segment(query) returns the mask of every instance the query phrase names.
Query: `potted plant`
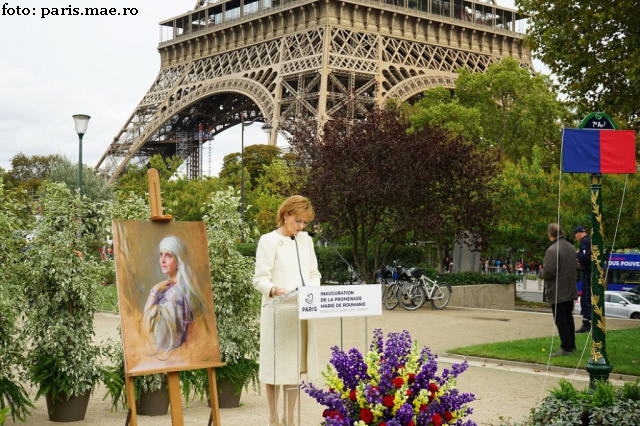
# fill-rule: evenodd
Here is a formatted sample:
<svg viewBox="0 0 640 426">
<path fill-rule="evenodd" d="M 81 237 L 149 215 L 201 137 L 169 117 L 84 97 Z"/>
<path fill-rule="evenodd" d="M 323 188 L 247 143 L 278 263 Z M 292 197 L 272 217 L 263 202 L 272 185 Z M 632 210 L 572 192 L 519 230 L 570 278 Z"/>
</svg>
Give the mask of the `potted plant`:
<svg viewBox="0 0 640 426">
<path fill-rule="evenodd" d="M 21 249 L 25 240 L 16 238 L 16 231 L 23 228 L 19 215 L 27 210 L 25 204 L 17 200 L 13 194 L 5 192 L 4 186 L 0 177 L 0 261 L 2 265 L 2 274 L 0 274 L 0 324 L 0 425 L 4 423 L 4 415 L 10 415 L 13 421 L 19 420 L 25 423 L 30 409 L 34 407 L 25 388 L 22 384 L 18 373 L 22 370 L 26 349 L 24 340 L 18 338 L 19 332 L 16 322 L 25 305 L 22 295 L 22 282 L 19 272 L 21 263 L 19 257 Z"/>
<path fill-rule="evenodd" d="M 252 282 L 254 267 L 253 259 L 244 257 L 237 249 L 237 244 L 246 231 L 246 227 L 238 211 L 239 199 L 231 189 L 224 191 L 219 191 L 211 196 L 208 202 L 206 214 L 203 218 L 207 227 L 208 245 L 217 328 L 222 361 L 228 363 L 225 367 L 215 369 L 218 380 L 218 390 L 221 398 L 229 396 L 231 388 L 237 399 L 228 404 L 237 408 L 241 390 L 251 383 L 254 389 L 258 388 L 259 327 L 260 301 L 258 293 L 254 290 Z M 222 398 L 218 403 L 223 408 L 227 406 Z M 223 379 L 230 382 L 230 386 L 222 383 Z M 203 380 L 204 385 L 208 387 L 208 382 Z"/>
<path fill-rule="evenodd" d="M 101 304 L 99 253 L 89 250 L 101 216 L 96 204 L 72 194 L 64 184 L 48 184 L 43 197 L 43 213 L 36 225 L 30 247 L 24 254 L 25 277 L 23 285 L 30 308 L 26 312 L 23 330 L 25 340 L 30 339 L 31 345 L 26 361 L 29 379 L 37 388 L 36 399 L 46 395 L 49 418 L 55 421 L 83 420 L 91 391 L 103 375 L 99 360 L 101 349 L 91 341 L 94 331 L 94 314 Z M 68 413 L 62 406 L 70 406 L 72 411 Z"/>
<path fill-rule="evenodd" d="M 134 389 L 134 395 L 136 406 L 136 411 L 137 415 L 155 416 L 168 414 L 169 401 L 165 374 L 154 374 L 150 375 L 135 376 L 133 379 Z M 108 393 L 104 395 L 103 400 L 110 396 L 112 403 L 112 410 L 124 409 L 127 408 L 124 361 L 124 355 L 121 341 L 116 341 L 111 338 L 105 352 L 112 365 L 106 368 L 104 381 Z"/>
</svg>

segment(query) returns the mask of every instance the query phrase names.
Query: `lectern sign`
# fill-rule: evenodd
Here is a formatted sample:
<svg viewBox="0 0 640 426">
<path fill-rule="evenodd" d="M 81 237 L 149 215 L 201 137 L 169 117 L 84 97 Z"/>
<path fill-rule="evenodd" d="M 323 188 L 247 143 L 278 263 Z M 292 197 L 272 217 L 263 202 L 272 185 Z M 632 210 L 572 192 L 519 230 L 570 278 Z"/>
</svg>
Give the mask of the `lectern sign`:
<svg viewBox="0 0 640 426">
<path fill-rule="evenodd" d="M 311 287 L 299 287 L 298 305 L 299 319 L 308 319 L 342 317 L 373 316 L 382 314 L 381 297 L 381 284 L 366 284 L 364 285 L 342 285 Z"/>
</svg>

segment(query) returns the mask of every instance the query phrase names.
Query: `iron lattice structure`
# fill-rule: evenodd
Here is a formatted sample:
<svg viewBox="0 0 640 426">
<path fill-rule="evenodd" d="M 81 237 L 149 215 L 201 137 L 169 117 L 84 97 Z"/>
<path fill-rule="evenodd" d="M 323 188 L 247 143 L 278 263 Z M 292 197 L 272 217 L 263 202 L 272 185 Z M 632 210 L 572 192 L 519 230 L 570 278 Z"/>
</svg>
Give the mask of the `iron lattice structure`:
<svg viewBox="0 0 640 426">
<path fill-rule="evenodd" d="M 131 164 L 145 165 L 153 154 L 159 153 L 165 156 L 175 154 L 179 134 L 197 135 L 200 124 L 211 137 L 241 122 L 241 114 L 245 114 L 245 120 L 268 121 L 277 129 L 279 123 L 298 118 L 313 118 L 320 125 L 332 115 L 338 113 L 357 118 L 375 105 L 382 106 L 390 97 L 405 101 L 434 86 L 454 87 L 457 69 L 463 67 L 474 72 L 484 72 L 490 64 L 508 56 L 515 58 L 522 66 L 533 69 L 530 52 L 523 42 L 524 17 L 513 10 L 478 1 L 454 0 L 218 0 L 199 0 L 192 11 L 160 23 L 162 36 L 158 49 L 161 56 L 161 69 L 155 81 L 99 161 L 96 168 L 113 181 Z M 187 159 L 190 177 L 198 177 L 198 162 Z M 197 138 L 191 137 L 191 146 L 180 150 L 198 156 Z M 270 134 L 270 143 L 276 144 L 277 131 Z"/>
</svg>

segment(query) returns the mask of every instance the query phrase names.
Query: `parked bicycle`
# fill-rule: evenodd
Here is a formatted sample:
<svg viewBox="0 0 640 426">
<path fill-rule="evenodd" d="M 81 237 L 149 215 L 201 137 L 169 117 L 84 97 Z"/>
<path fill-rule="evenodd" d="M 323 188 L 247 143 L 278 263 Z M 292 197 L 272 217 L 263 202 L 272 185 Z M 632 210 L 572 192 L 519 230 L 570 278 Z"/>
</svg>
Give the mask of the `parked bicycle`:
<svg viewBox="0 0 640 426">
<path fill-rule="evenodd" d="M 434 309 L 440 310 L 448 305 L 452 291 L 450 285 L 446 283 L 431 279 L 424 275 L 424 270 L 420 268 L 410 268 L 409 273 L 411 280 L 397 289 L 398 293 L 397 296 L 399 303 L 403 308 L 411 311 L 416 310 L 423 306 L 426 301 L 429 301 Z"/>
<path fill-rule="evenodd" d="M 410 271 L 406 268 L 398 265 L 394 261 L 395 267 L 385 266 L 386 273 L 382 275 L 391 281 L 387 285 L 387 289 L 384 293 L 383 299 L 386 309 L 391 310 L 395 309 L 398 305 L 400 301 L 400 296 L 403 288 L 411 278 Z"/>
</svg>

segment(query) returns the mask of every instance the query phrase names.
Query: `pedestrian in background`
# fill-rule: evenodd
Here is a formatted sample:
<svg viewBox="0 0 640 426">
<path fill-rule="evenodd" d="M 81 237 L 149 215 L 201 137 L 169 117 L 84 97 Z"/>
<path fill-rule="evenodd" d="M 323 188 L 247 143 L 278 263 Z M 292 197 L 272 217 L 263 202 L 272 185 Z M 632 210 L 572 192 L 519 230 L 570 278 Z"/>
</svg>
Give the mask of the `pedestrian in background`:
<svg viewBox="0 0 640 426">
<path fill-rule="evenodd" d="M 542 266 L 539 272 L 539 277 L 544 280 L 544 301 L 550 304 L 561 342 L 560 349 L 550 356 L 564 356 L 572 354 L 576 347 L 575 342 L 575 324 L 573 318 L 574 302 L 577 298 L 575 254 L 575 247 L 564 239 L 561 227 L 556 222 L 548 225 L 548 235 L 551 243 L 545 254 Z"/>
<path fill-rule="evenodd" d="M 580 276 L 582 285 L 582 289 L 580 297 L 580 301 L 582 320 L 582 326 L 575 333 L 587 333 L 591 331 L 591 315 L 592 311 L 591 292 L 591 241 L 590 237 L 583 226 L 577 226 L 574 230 L 574 236 L 580 245 L 577 251 L 577 258 L 580 270 Z"/>
</svg>

